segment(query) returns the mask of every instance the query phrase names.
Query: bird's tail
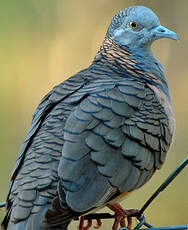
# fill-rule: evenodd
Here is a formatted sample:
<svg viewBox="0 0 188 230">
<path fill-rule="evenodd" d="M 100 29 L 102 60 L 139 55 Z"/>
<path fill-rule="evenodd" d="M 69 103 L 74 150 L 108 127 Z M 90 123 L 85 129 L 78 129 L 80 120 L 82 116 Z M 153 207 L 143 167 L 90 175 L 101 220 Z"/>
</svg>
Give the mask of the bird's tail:
<svg viewBox="0 0 188 230">
<path fill-rule="evenodd" d="M 53 230 L 67 230 L 68 226 L 71 221 L 75 216 L 75 213 L 67 206 L 66 202 L 61 202 L 61 206 L 59 200 L 59 199 L 57 196 L 53 199 L 52 206 L 49 204 L 45 206 L 41 206 L 41 210 L 39 212 L 31 214 L 27 219 L 24 219 L 18 222 L 15 222 L 11 221 L 11 215 L 12 207 L 9 208 L 7 214 L 4 219 L 2 223 L 2 228 L 5 230 Z"/>
<path fill-rule="evenodd" d="M 60 210 L 56 204 L 57 202 L 58 204 L 58 200 L 59 199 L 55 198 L 53 204 L 53 210 L 50 210 L 51 206 L 49 205 L 43 207 L 42 206 L 40 211 L 34 214 L 31 214 L 27 219 L 19 221 L 20 222 L 14 222 L 10 220 L 10 217 L 8 218 L 6 224 L 4 221 L 2 226 L 4 230 L 54 230 L 67 230 L 67 228 L 69 224 L 74 217 L 68 210 Z"/>
<path fill-rule="evenodd" d="M 48 209 L 46 213 L 45 212 L 44 220 L 43 222 L 46 226 L 51 227 L 56 229 L 56 227 L 60 228 L 63 230 L 67 230 L 67 228 L 72 219 L 75 217 L 75 213 L 66 205 L 60 205 L 59 198 L 57 197 L 55 197 L 52 204 L 52 209 Z"/>
</svg>

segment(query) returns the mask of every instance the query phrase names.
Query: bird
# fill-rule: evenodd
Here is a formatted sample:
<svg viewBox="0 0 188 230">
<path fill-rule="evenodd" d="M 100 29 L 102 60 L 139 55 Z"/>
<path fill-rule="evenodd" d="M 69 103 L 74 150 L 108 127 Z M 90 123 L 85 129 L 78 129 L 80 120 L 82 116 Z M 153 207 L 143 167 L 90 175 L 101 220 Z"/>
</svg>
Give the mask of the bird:
<svg viewBox="0 0 188 230">
<path fill-rule="evenodd" d="M 30 128 L 18 155 L 11 177 L 6 203 L 6 212 L 2 225 L 7 230 L 67 230 L 71 221 L 76 218 L 80 218 L 79 230 L 87 230 L 91 225 L 91 219 L 85 227 L 84 216 L 90 213 L 94 213 L 104 207 L 108 207 L 116 213 L 112 229 L 117 230 L 119 225 L 124 226 L 126 216 L 130 225 L 129 216 L 138 214 L 137 210 L 128 211 L 120 206 L 120 202 L 151 179 L 154 173 L 162 167 L 173 139 L 175 127 L 175 119 L 167 80 L 164 74 L 164 68 L 154 56 L 151 47 L 154 41 L 163 38 L 178 40 L 178 35 L 174 32 L 161 25 L 157 15 L 150 9 L 144 6 L 131 6 L 116 13 L 109 26 L 103 42 L 92 63 L 85 69 L 77 73 L 53 88 L 42 100 L 34 113 Z M 101 226 L 101 221 L 97 220 L 97 227 Z"/>
</svg>

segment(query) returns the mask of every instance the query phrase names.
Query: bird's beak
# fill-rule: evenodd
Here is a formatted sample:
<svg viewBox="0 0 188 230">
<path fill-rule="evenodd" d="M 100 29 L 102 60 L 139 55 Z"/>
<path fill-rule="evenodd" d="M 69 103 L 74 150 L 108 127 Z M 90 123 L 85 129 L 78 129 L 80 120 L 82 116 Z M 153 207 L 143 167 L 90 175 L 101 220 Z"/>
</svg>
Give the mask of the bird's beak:
<svg viewBox="0 0 188 230">
<path fill-rule="evenodd" d="M 153 28 L 152 31 L 152 35 L 153 39 L 168 38 L 174 40 L 179 40 L 179 39 L 178 35 L 174 32 L 170 30 L 163 26 L 159 25 L 159 26 Z"/>
</svg>

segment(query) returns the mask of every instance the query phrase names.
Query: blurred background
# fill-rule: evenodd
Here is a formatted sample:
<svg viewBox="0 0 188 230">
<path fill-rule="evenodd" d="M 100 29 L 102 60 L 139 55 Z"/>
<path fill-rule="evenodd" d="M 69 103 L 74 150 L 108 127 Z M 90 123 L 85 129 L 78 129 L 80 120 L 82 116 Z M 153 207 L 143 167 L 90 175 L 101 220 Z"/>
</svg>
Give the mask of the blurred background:
<svg viewBox="0 0 188 230">
<path fill-rule="evenodd" d="M 92 61 L 104 38 L 110 20 L 117 11 L 130 5 L 144 5 L 153 9 L 160 18 L 161 24 L 178 33 L 181 39 L 179 43 L 169 40 L 159 40 L 153 46 L 154 54 L 166 68 L 165 72 L 168 78 L 171 94 L 176 116 L 176 133 L 173 145 L 169 153 L 165 166 L 154 176 L 150 182 L 141 189 L 132 194 L 127 200 L 122 203 L 126 208 L 140 208 L 142 205 L 169 174 L 187 155 L 188 151 L 188 98 L 187 94 L 188 86 L 188 33 L 187 18 L 188 0 L 155 0 L 151 1 L 145 0 L 97 0 L 93 1 L 83 0 L 76 1 L 72 0 L 18 0 L 12 1 L 0 0 L 0 119 L 0 202 L 5 201 L 10 176 L 18 151 L 30 124 L 33 112 L 43 96 L 54 86 L 78 71 L 88 66 Z M 146 211 L 147 220 L 153 225 L 158 226 L 167 225 L 188 224 L 188 166 L 177 178 L 152 204 Z M 110 230 L 111 222 L 105 220 L 102 229 Z M 4 208 L 0 212 L 0 223 L 4 214 Z M 75 229 L 75 222 L 69 229 Z"/>
</svg>

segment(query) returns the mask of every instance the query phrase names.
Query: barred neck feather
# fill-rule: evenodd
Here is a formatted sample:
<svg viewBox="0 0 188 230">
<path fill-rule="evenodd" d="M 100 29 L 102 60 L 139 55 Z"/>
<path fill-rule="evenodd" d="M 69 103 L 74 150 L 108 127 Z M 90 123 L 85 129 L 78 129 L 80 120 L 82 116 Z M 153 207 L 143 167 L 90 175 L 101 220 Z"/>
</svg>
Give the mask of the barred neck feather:
<svg viewBox="0 0 188 230">
<path fill-rule="evenodd" d="M 89 68 L 96 69 L 100 68 L 106 72 L 116 72 L 119 76 L 124 77 L 129 77 L 139 79 L 140 81 L 144 81 L 154 85 L 158 85 L 165 93 L 167 95 L 169 95 L 168 84 L 166 79 L 163 73 L 163 68 L 161 64 L 156 60 L 152 53 L 151 49 L 145 50 L 132 50 L 128 47 L 121 47 L 115 43 L 112 39 L 106 36 L 103 43 L 92 64 Z"/>
</svg>

